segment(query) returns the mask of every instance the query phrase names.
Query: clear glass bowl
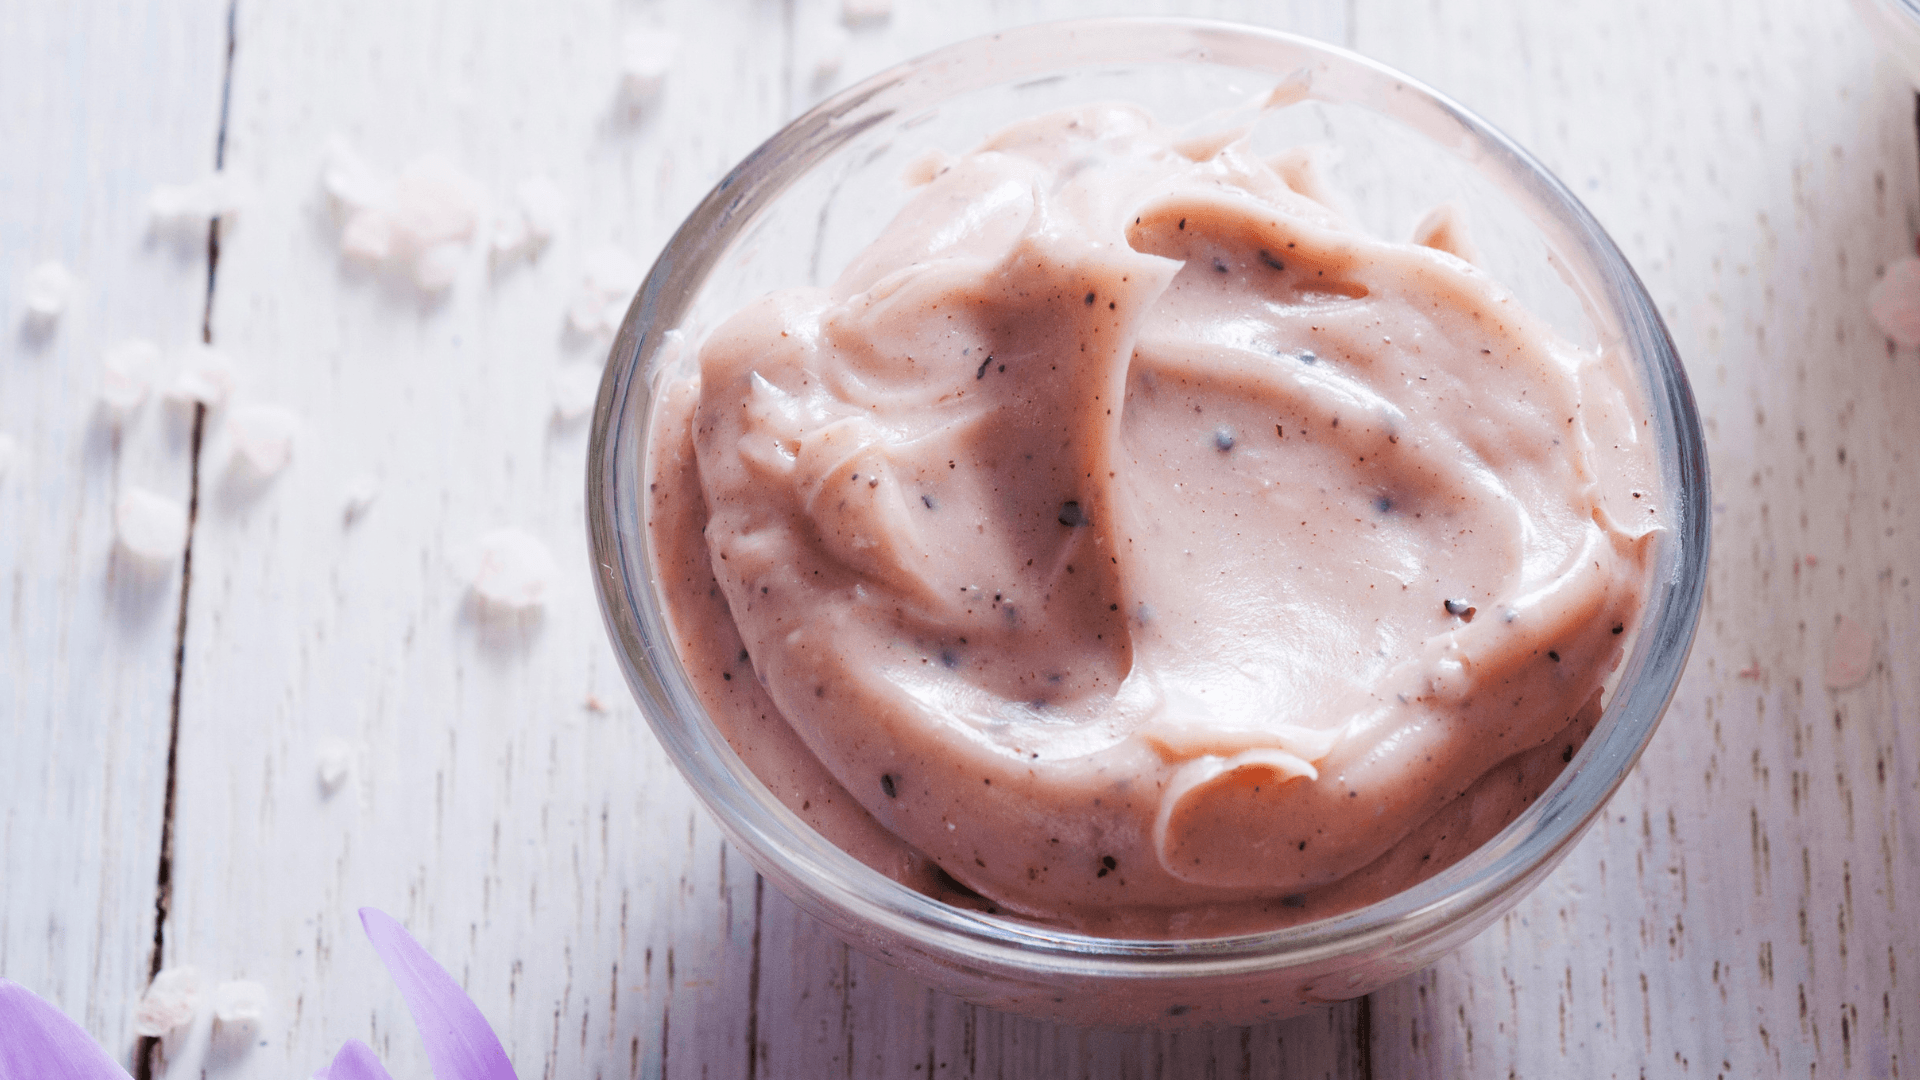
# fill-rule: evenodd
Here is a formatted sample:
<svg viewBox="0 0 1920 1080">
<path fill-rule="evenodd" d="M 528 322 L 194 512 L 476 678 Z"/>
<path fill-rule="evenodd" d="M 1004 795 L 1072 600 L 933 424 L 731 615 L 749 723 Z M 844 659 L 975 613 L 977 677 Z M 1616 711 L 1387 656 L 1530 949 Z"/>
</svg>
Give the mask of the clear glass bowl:
<svg viewBox="0 0 1920 1080">
<path fill-rule="evenodd" d="M 1686 662 L 1702 600 L 1708 544 L 1708 470 L 1687 377 L 1652 300 L 1620 252 L 1574 196 L 1527 153 L 1460 106 L 1392 70 L 1332 46 L 1269 30 L 1191 20 L 1121 19 L 1039 25 L 964 42 L 879 74 L 814 108 L 753 151 L 691 214 L 661 254 L 625 319 L 597 402 L 588 463 L 588 523 L 599 595 L 612 640 L 639 705 L 673 760 L 729 836 L 767 879 L 852 944 L 956 995 L 991 1007 L 1088 1023 L 1173 1026 L 1255 1022 L 1358 996 L 1434 962 L 1511 908 L 1565 856 L 1631 769 L 1663 714 Z M 646 452 L 657 376 L 704 330 L 764 291 L 827 281 L 880 230 L 909 193 L 900 175 L 928 147 L 961 153 L 1007 122 L 1053 108 L 1105 99 L 1133 100 L 1167 121 L 1206 130 L 1258 120 L 1255 146 L 1328 141 L 1340 149 L 1330 174 L 1375 234 L 1403 237 L 1422 212 L 1447 201 L 1464 210 L 1484 266 L 1574 344 L 1622 350 L 1640 381 L 1670 511 L 1657 545 L 1648 610 L 1619 670 L 1599 726 L 1545 795 L 1472 855 L 1414 888 L 1335 918 L 1274 932 L 1200 940 L 1113 940 L 1053 930 L 946 905 L 884 877 L 827 841 L 784 807 L 738 759 L 702 708 L 667 634 L 645 529 Z M 1248 103 L 1285 81 L 1306 87 L 1307 101 L 1264 115 Z"/>
</svg>

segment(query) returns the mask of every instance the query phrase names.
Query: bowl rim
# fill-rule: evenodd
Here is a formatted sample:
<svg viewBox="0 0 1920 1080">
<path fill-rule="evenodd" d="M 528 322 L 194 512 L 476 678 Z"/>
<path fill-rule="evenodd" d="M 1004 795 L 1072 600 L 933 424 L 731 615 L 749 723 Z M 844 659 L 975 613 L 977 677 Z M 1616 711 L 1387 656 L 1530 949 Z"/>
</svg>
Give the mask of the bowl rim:
<svg viewBox="0 0 1920 1080">
<path fill-rule="evenodd" d="M 1286 31 L 1207 19 L 1128 17 L 1043 22 L 971 38 L 895 65 L 829 97 L 782 128 L 734 167 L 693 210 L 664 247 L 625 315 L 600 387 L 588 446 L 586 516 L 595 587 L 614 651 L 642 712 L 679 771 L 735 843 L 792 898 L 830 922 L 899 935 L 921 949 L 974 965 L 1075 975 L 1157 979 L 1270 971 L 1387 949 L 1431 934 L 1499 904 L 1516 883 L 1552 868 L 1604 808 L 1650 740 L 1685 668 L 1704 598 L 1710 527 L 1710 493 L 1703 434 L 1687 375 L 1653 300 L 1627 260 L 1577 197 L 1533 156 L 1472 112 L 1417 80 L 1346 49 Z M 1229 45 L 1307 54 L 1323 67 L 1377 81 L 1394 104 L 1413 106 L 1428 125 L 1454 126 L 1484 159 L 1475 166 L 1488 177 L 1515 182 L 1549 214 L 1537 222 L 1557 253 L 1585 258 L 1613 318 L 1644 394 L 1672 512 L 1655 556 L 1644 619 L 1603 716 L 1581 750 L 1545 792 L 1492 839 L 1445 870 L 1381 901 L 1325 919 L 1281 929 L 1209 938 L 1121 939 L 1076 933 L 953 907 L 900 884 L 827 842 L 776 799 L 733 752 L 697 702 L 660 615 L 645 524 L 645 455 L 627 459 L 651 429 L 653 362 L 718 256 L 782 190 L 848 140 L 895 113 L 887 104 L 920 78 L 1063 35 L 1076 39 L 1198 42 L 1184 54 L 1166 46 L 1153 55 L 1082 57 L 1057 69 L 1187 61 L 1219 65 L 1211 49 Z M 1006 71 L 955 92 L 1009 82 L 1016 72 Z M 1430 138 L 1436 130 L 1388 112 Z M 637 403 L 637 432 L 626 424 Z M 1292 69 L 1269 68 L 1277 80 Z"/>
</svg>

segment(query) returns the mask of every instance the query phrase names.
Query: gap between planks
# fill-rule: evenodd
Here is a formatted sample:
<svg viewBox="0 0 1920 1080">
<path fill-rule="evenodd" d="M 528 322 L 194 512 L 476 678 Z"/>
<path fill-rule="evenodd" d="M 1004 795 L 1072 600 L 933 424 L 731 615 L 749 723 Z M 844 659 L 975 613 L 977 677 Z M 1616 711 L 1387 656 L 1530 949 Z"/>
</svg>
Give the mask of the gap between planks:
<svg viewBox="0 0 1920 1080">
<path fill-rule="evenodd" d="M 160 842 L 157 862 L 154 901 L 154 936 L 148 965 L 150 981 L 163 969 L 165 938 L 171 903 L 174 825 L 185 657 L 193 563 L 193 543 L 200 501 L 200 472 L 207 408 L 204 403 L 195 403 L 190 440 L 187 521 L 176 627 Z M 214 168 L 217 173 L 224 165 L 236 40 L 237 0 L 230 0 L 225 19 L 225 48 L 218 124 L 215 135 Z M 207 282 L 201 322 L 202 343 L 213 344 L 211 321 L 220 252 L 220 218 L 209 221 L 207 247 Z M 134 1063 L 134 1080 L 153 1080 L 154 1058 L 160 1040 L 145 1036 L 138 1041 Z"/>
</svg>

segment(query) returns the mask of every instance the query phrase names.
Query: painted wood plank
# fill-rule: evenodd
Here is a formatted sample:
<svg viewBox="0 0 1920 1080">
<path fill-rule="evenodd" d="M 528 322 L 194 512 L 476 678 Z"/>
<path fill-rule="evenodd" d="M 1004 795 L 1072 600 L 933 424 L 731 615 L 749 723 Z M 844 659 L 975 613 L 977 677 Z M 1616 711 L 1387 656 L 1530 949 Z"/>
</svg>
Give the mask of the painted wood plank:
<svg viewBox="0 0 1920 1080">
<path fill-rule="evenodd" d="M 262 981 L 275 999 L 263 1044 L 224 1064 L 224 1076 L 308 1075 L 349 1036 L 369 1041 L 397 1075 L 425 1075 L 428 1068 L 405 1011 L 352 918 L 358 905 L 378 905 L 405 921 L 492 1017 L 523 1077 L 660 1075 L 688 1065 L 735 1071 L 746 1062 L 744 988 L 753 960 L 755 877 L 692 803 L 625 695 L 590 590 L 582 527 L 585 426 L 552 423 L 548 380 L 563 362 L 597 362 L 607 345 L 569 332 L 565 316 L 589 248 L 612 243 L 644 262 L 715 178 L 777 124 L 784 108 L 783 10 L 775 4 L 355 4 L 241 7 L 228 152 L 265 192 L 259 212 L 224 250 L 214 338 L 250 367 L 249 397 L 294 408 L 306 421 L 291 466 L 262 489 L 230 480 L 225 422 L 216 417 L 203 469 L 211 497 L 197 540 L 182 716 L 179 874 L 170 959 Z M 497 194 L 536 172 L 552 176 L 572 203 L 565 230 L 534 263 L 493 266 L 476 247 L 447 295 L 435 299 L 343 261 L 319 180 L 323 145 L 337 132 L 389 170 L 426 151 L 444 154 Z M 562 573 L 543 616 L 483 619 L 449 565 L 459 545 L 506 524 L 530 530 L 551 546 Z M 692 32 L 658 109 L 636 116 L 618 102 L 620 34 L 635 26 L 675 23 Z M 331 795 L 318 783 L 318 756 L 331 738 L 357 747 L 349 778 Z M 379 498 L 357 521 L 345 520 L 345 485 L 363 473 L 380 477 Z"/>
<path fill-rule="evenodd" d="M 181 3 L 12 5 L 0 22 L 0 253 L 0 433 L 15 442 L 19 456 L 0 478 L 0 789 L 0 972 L 45 997 L 79 1021 L 124 1063 L 132 1056 L 131 1007 L 146 983 L 152 943 L 180 589 L 179 564 L 148 573 L 115 551 L 113 510 L 119 491 L 137 485 L 185 502 L 188 494 L 190 416 L 151 404 L 118 429 L 95 409 L 102 349 L 126 337 L 147 337 L 169 350 L 198 338 L 206 293 L 206 229 L 178 243 L 150 235 L 145 203 L 154 186 L 194 181 L 213 169 L 225 41 L 225 0 Z M 58 260 L 80 279 L 70 307 L 49 333 L 34 333 L 23 320 L 26 276 L 43 260 Z"/>
<path fill-rule="evenodd" d="M 1659 298 L 1699 394 L 1713 465 L 1716 533 L 1707 612 L 1687 675 L 1664 727 L 1602 823 L 1540 891 L 1470 948 L 1376 997 L 1379 1075 L 1890 1076 L 1913 1063 L 1920 999 L 1912 984 L 1920 943 L 1913 932 L 1920 769 L 1907 719 L 1916 690 L 1914 578 L 1920 565 L 1908 518 L 1917 483 L 1907 462 L 1920 394 L 1914 355 L 1891 350 L 1865 316 L 1865 294 L 1886 261 L 1911 252 L 1920 187 L 1915 175 L 1914 92 L 1882 63 L 1846 5 L 1638 4 L 1543 7 L 1499 1 L 1438 9 L 1363 7 L 1357 45 L 1450 91 L 1537 151 L 1594 208 Z M 1858 689 L 1828 690 L 1822 675 L 1841 615 L 1878 641 L 1874 674 Z"/>
</svg>

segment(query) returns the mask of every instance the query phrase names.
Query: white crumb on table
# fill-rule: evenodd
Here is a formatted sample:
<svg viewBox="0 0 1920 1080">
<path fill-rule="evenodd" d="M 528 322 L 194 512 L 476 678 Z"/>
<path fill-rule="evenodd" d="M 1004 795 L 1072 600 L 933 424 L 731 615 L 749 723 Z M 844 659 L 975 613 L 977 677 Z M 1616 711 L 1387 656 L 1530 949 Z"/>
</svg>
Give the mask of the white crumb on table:
<svg viewBox="0 0 1920 1080">
<path fill-rule="evenodd" d="M 253 199 L 253 187 L 241 178 L 225 171 L 218 171 L 186 184 L 161 186 L 154 189 L 148 200 L 149 215 L 154 228 L 159 231 L 201 230 L 214 218 L 228 218 L 241 212 Z"/>
<path fill-rule="evenodd" d="M 415 282 L 423 289 L 437 292 L 451 284 L 466 242 L 474 235 L 486 197 L 478 183 L 443 156 L 427 155 L 410 162 L 402 171 L 396 184 L 393 220 L 396 239 L 414 255 L 412 270 Z"/>
<path fill-rule="evenodd" d="M 624 251 L 613 246 L 602 246 L 588 252 L 582 260 L 583 283 L 568 309 L 568 322 L 579 333 L 593 335 L 611 335 L 617 331 L 627 307 L 643 278 L 643 271 L 639 263 Z"/>
<path fill-rule="evenodd" d="M 418 289 L 431 294 L 445 291 L 455 282 L 490 201 L 482 185 L 450 160 L 434 153 L 413 159 L 393 178 L 367 160 L 345 138 L 334 136 L 324 148 L 320 184 L 338 212 L 341 223 L 340 245 L 343 256 L 377 265 L 391 265 L 403 270 Z"/>
<path fill-rule="evenodd" d="M 682 37 L 673 31 L 659 28 L 637 28 L 627 32 L 621 40 L 620 51 L 621 92 L 629 103 L 636 106 L 646 106 L 657 100 L 664 90 L 667 78 L 678 62 L 682 47 Z"/>
<path fill-rule="evenodd" d="M 162 562 L 178 558 L 184 550 L 188 529 L 187 510 L 181 503 L 139 487 L 130 487 L 122 493 L 117 503 L 115 518 L 117 538 L 122 548 L 131 555 L 150 562 Z"/>
<path fill-rule="evenodd" d="M 449 288 L 457 277 L 465 256 L 465 244 L 450 241 L 432 245 L 421 250 L 415 255 L 411 267 L 411 273 L 414 283 L 422 290 L 431 293 L 442 292 Z"/>
<path fill-rule="evenodd" d="M 268 996 L 264 985 L 250 980 L 230 980 L 217 985 L 212 995 L 214 1018 L 218 1023 L 230 1025 L 256 1025 L 264 1018 Z"/>
<path fill-rule="evenodd" d="M 25 287 L 24 298 L 28 318 L 38 325 L 48 325 L 56 321 L 65 310 L 77 285 L 77 279 L 64 265 L 56 261 L 47 261 L 36 266 L 28 275 Z"/>
<path fill-rule="evenodd" d="M 577 420 L 591 412 L 596 400 L 603 373 L 602 366 L 586 363 L 564 364 L 551 379 L 554 417 L 563 423 Z"/>
<path fill-rule="evenodd" d="M 820 87 L 834 79 L 842 71 L 852 36 L 841 22 L 822 20 L 812 25 L 803 39 L 805 55 L 811 56 L 811 76 L 816 87 Z"/>
<path fill-rule="evenodd" d="M 323 793 L 329 795 L 338 790 L 350 774 L 353 757 L 353 748 L 347 741 L 336 737 L 322 739 L 315 749 L 318 781 Z"/>
<path fill-rule="evenodd" d="M 842 18 L 848 24 L 868 23 L 882 21 L 891 17 L 894 8 L 891 0 L 842 0 Z"/>
<path fill-rule="evenodd" d="M 193 1021 L 200 1002 L 201 984 L 197 970 L 189 965 L 164 969 L 155 976 L 134 1009 L 134 1034 L 143 1037 L 163 1037 Z"/>
<path fill-rule="evenodd" d="M 184 351 L 177 376 L 165 395 L 169 401 L 182 405 L 201 404 L 210 409 L 217 409 L 225 405 L 232 395 L 237 375 L 236 365 L 225 353 L 208 345 L 196 342 L 189 345 Z"/>
<path fill-rule="evenodd" d="M 374 209 L 390 211 L 394 204 L 394 181 L 369 162 L 342 136 L 336 135 L 331 137 L 323 150 L 321 181 L 324 192 L 345 211 L 352 212 Z"/>
<path fill-rule="evenodd" d="M 302 427 L 301 419 L 291 411 L 279 406 L 251 403 L 235 406 L 228 419 L 227 426 L 236 459 L 258 477 L 269 477 L 284 469 L 291 459 L 294 439 Z"/>
<path fill-rule="evenodd" d="M 351 258 L 372 263 L 381 263 L 394 254 L 394 228 L 392 216 L 387 210 L 361 209 L 352 212 L 343 229 L 340 243 L 342 253 Z"/>
<path fill-rule="evenodd" d="M 154 376 L 162 357 L 161 350 L 151 342 L 141 339 L 127 339 L 105 350 L 102 360 L 102 374 L 99 396 L 102 403 L 118 419 L 123 419 L 139 409 L 149 396 Z"/>
<path fill-rule="evenodd" d="M 509 611 L 530 609 L 544 604 L 558 572 L 557 565 L 544 542 L 524 530 L 508 527 L 491 531 L 453 552 L 452 565 L 456 574 L 485 605 Z"/>
<path fill-rule="evenodd" d="M 344 514 L 347 522 L 352 523 L 365 515 L 380 494 L 380 482 L 378 478 L 368 473 L 351 478 L 344 487 Z"/>
<path fill-rule="evenodd" d="M 513 198 L 495 210 L 489 238 L 490 246 L 495 259 L 503 259 L 533 255 L 546 246 L 558 233 L 567 212 L 567 200 L 558 185 L 547 176 L 534 176 L 517 185 Z"/>
<path fill-rule="evenodd" d="M 548 177 L 541 175 L 528 178 L 516 188 L 515 198 L 526 221 L 529 237 L 535 245 L 547 243 L 558 234 L 568 210 L 567 199 L 557 183 Z"/>
</svg>

